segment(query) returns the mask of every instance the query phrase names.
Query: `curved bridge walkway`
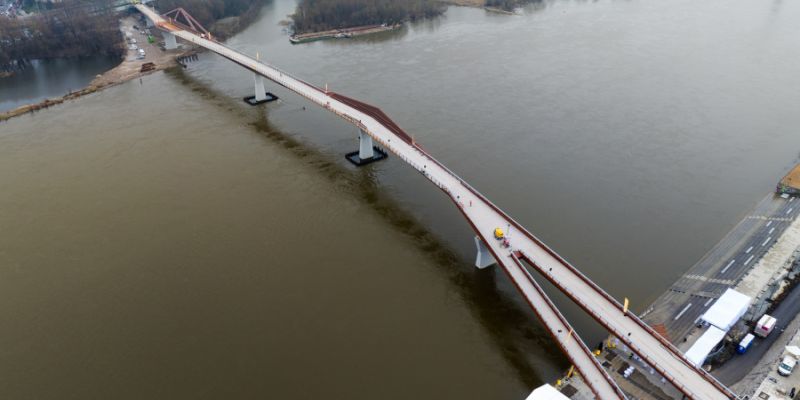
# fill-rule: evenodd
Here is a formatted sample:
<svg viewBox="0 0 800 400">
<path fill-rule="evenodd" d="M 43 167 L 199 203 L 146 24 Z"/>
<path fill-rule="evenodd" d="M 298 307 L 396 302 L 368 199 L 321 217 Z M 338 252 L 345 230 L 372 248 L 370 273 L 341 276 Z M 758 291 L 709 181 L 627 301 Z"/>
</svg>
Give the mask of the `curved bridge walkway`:
<svg viewBox="0 0 800 400">
<path fill-rule="evenodd" d="M 713 378 L 710 374 L 692 365 L 681 352 L 632 313 L 623 311 L 622 305 L 459 177 L 435 159 L 377 108 L 340 94 L 325 91 L 224 45 L 196 34 L 174 21 L 168 21 L 146 6 L 137 3 L 136 8 L 161 29 L 190 43 L 204 47 L 288 89 L 350 122 L 417 170 L 449 196 L 470 224 L 499 264 L 550 332 L 599 399 L 624 399 L 624 395 L 529 273 L 526 264 L 534 268 L 568 296 L 674 385 L 690 399 L 705 400 L 736 399 L 736 395 Z M 508 248 L 493 238 L 494 228 L 509 226 L 514 230 Z"/>
</svg>

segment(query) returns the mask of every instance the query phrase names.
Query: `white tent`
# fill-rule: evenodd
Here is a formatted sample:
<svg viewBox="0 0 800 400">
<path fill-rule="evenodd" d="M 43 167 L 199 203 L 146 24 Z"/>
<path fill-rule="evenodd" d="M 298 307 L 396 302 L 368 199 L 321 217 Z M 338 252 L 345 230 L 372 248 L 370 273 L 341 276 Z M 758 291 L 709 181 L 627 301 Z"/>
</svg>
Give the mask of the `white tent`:
<svg viewBox="0 0 800 400">
<path fill-rule="evenodd" d="M 525 400 L 569 400 L 569 398 L 548 384 L 545 384 L 535 389 Z"/>
<path fill-rule="evenodd" d="M 701 316 L 702 320 L 724 331 L 728 331 L 747 311 L 752 300 L 751 297 L 747 296 L 732 289 L 728 288 L 724 294 Z"/>
<path fill-rule="evenodd" d="M 688 359 L 695 365 L 699 367 L 703 364 L 707 356 L 716 345 L 722 341 L 726 334 L 726 332 L 714 326 L 710 326 L 706 332 L 705 331 L 685 354 Z"/>
</svg>

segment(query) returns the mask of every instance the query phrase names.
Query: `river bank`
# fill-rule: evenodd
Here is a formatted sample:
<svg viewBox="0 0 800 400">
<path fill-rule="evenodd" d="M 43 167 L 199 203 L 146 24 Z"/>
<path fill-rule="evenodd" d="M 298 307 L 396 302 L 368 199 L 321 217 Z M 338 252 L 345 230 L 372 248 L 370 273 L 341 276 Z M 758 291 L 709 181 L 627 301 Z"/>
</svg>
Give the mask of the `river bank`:
<svg viewBox="0 0 800 400">
<path fill-rule="evenodd" d="M 317 32 L 292 35 L 289 39 L 292 44 L 297 44 L 310 42 L 319 40 L 345 38 L 349 38 L 377 33 L 389 31 L 398 29 L 402 27 L 402 24 L 397 24 L 393 25 L 372 25 L 341 29 L 328 30 Z"/>
<path fill-rule="evenodd" d="M 388 24 L 377 24 L 361 25 L 344 28 L 318 30 L 290 35 L 289 41 L 293 44 L 298 44 L 311 42 L 320 40 L 350 38 L 357 36 L 367 35 L 399 29 L 404 25 L 402 23 Z M 450 6 L 458 6 L 476 8 L 481 8 L 488 12 L 505 15 L 517 15 L 515 11 L 507 10 L 493 6 L 487 6 L 486 0 L 446 0 L 441 3 Z M 293 23 L 287 20 L 286 25 L 290 25 Z M 437 15 L 428 17 L 436 17 Z"/>
<path fill-rule="evenodd" d="M 79 90 L 70 92 L 60 97 L 48 98 L 36 103 L 24 105 L 5 112 L 0 113 L 0 122 L 22 115 L 41 110 L 94 93 L 100 90 L 120 84 L 158 71 L 177 66 L 176 58 L 180 57 L 193 50 L 190 49 L 182 49 L 171 51 L 165 51 L 161 49 L 154 43 L 148 43 L 146 37 L 133 28 L 137 21 L 131 16 L 120 21 L 120 31 L 129 32 L 137 36 L 137 48 L 129 47 L 121 62 L 115 67 L 96 77 L 85 87 Z M 146 56 L 140 60 L 137 56 L 138 49 L 145 49 Z M 153 64 L 148 66 L 143 68 L 144 64 Z"/>
<path fill-rule="evenodd" d="M 19 116 L 49 108 L 96 92 L 137 78 L 180 65 L 177 60 L 197 51 L 192 47 L 182 46 L 176 50 L 165 50 L 156 43 L 149 43 L 146 37 L 133 27 L 138 23 L 138 17 L 126 17 L 120 21 L 120 31 L 125 32 L 131 32 L 137 39 L 137 48 L 128 47 L 127 51 L 122 60 L 117 66 L 97 76 L 85 87 L 79 90 L 70 92 L 60 97 L 48 98 L 35 103 L 28 104 L 0 113 L 0 122 Z M 243 15 L 228 17 L 215 22 L 212 28 L 218 38 L 230 37 L 243 30 L 256 19 L 260 5 L 253 4 Z M 136 56 L 139 48 L 145 50 L 146 58 L 140 59 Z M 151 31 L 161 40 L 160 33 L 156 28 Z"/>
</svg>

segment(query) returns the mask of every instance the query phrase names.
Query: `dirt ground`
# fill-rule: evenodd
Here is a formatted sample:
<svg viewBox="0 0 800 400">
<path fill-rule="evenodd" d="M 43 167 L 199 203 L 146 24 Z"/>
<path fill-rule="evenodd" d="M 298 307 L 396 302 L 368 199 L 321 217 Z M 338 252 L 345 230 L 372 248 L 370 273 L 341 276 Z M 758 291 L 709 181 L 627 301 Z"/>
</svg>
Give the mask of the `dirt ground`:
<svg viewBox="0 0 800 400">
<path fill-rule="evenodd" d="M 800 190 L 800 164 L 798 164 L 781 180 L 780 184 L 787 186 L 796 190 Z"/>
<path fill-rule="evenodd" d="M 137 59 L 137 54 L 138 50 L 133 50 L 129 47 L 124 61 L 118 66 L 95 78 L 89 86 L 101 87 L 124 82 L 128 80 L 136 78 L 144 74 L 140 72 L 142 64 L 150 62 L 155 63 L 155 70 L 160 70 L 178 65 L 175 58 L 183 54 L 187 50 L 179 48 L 175 50 L 165 51 L 158 47 L 158 43 L 161 38 L 160 34 L 156 28 L 150 28 L 151 32 L 156 38 L 156 42 L 152 44 L 148 43 L 147 36 L 140 32 L 145 28 L 140 22 L 132 17 L 128 17 L 121 21 L 121 28 L 123 32 L 131 32 L 133 37 L 137 42 L 138 48 L 145 50 L 145 59 Z M 134 24 L 141 29 L 133 29 Z M 126 46 L 131 46 L 127 42 Z"/>
</svg>

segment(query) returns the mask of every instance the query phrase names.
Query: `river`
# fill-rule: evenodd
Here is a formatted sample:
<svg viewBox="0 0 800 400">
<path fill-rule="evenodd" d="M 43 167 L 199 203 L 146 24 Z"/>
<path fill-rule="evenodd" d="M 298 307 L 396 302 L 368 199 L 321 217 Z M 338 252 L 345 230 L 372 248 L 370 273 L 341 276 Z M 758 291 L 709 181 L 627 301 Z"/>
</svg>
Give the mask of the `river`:
<svg viewBox="0 0 800 400">
<path fill-rule="evenodd" d="M 280 88 L 270 87 L 283 100 L 265 107 L 249 107 L 240 100 L 252 91 L 252 74 L 217 56 L 203 54 L 186 68 L 158 73 L 0 125 L 0 348 L 0 391 L 4 398 L 77 399 L 91 398 L 472 399 L 522 399 L 535 385 L 552 381 L 569 365 L 499 269 L 473 269 L 474 245 L 469 227 L 444 195 L 395 157 L 357 170 L 342 155 L 358 147 L 355 128 Z M 373 37 L 291 45 L 278 22 L 293 10 L 292 0 L 275 0 L 264 8 L 257 22 L 227 43 L 311 82 L 378 105 L 431 152 L 619 299 L 627 296 L 639 313 L 732 228 L 799 158 L 800 3 L 784 1 L 558 1 L 531 5 L 519 16 L 496 15 L 478 9 L 451 7 L 444 17 Z M 603 337 L 603 330 L 551 288 L 554 298 L 591 346 Z"/>
<path fill-rule="evenodd" d="M 0 112 L 7 111 L 23 105 L 36 103 L 47 98 L 62 97 L 70 92 L 79 90 L 86 86 L 98 75 L 112 68 L 121 62 L 119 58 L 106 56 L 93 56 L 89 57 L 48 60 L 33 60 L 30 66 L 10 77 L 0 79 Z"/>
</svg>

